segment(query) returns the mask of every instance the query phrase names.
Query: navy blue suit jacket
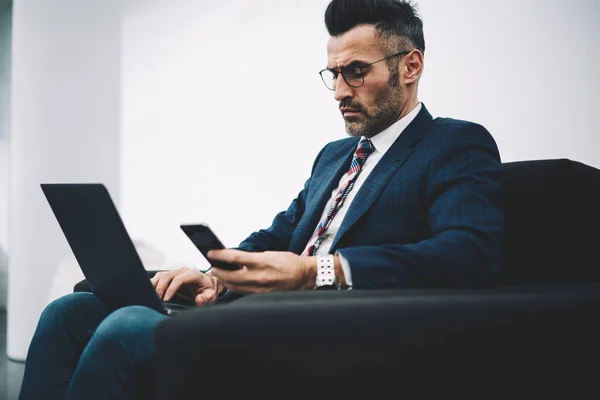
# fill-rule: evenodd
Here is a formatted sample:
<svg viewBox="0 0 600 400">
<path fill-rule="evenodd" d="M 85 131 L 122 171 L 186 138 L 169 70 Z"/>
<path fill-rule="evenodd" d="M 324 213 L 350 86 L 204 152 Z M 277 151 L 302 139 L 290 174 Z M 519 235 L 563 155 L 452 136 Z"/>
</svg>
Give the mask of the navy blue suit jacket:
<svg viewBox="0 0 600 400">
<path fill-rule="evenodd" d="M 433 118 L 424 107 L 381 159 L 357 193 L 333 241 L 330 253 L 338 252 L 349 261 L 354 289 L 425 287 L 474 287 L 492 285 L 498 277 L 501 267 L 501 252 L 504 230 L 504 218 L 501 199 L 501 162 L 495 141 L 485 128 L 473 123 L 445 118 Z M 302 190 L 286 211 L 279 213 L 269 228 L 253 233 L 237 248 L 249 251 L 289 251 L 300 254 L 309 240 L 330 197 L 332 191 L 348 168 L 359 138 L 347 138 L 326 144 L 315 160 L 310 177 Z"/>
</svg>

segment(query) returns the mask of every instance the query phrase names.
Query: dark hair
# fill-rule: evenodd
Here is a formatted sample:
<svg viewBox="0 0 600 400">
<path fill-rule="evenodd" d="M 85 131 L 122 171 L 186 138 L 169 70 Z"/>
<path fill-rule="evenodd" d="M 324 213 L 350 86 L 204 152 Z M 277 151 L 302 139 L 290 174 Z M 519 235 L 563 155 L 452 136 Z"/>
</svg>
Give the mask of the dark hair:
<svg viewBox="0 0 600 400">
<path fill-rule="evenodd" d="M 325 23 L 330 36 L 339 36 L 362 24 L 373 24 L 381 37 L 385 39 L 398 39 L 397 46 L 396 51 L 411 50 L 404 47 L 413 46 L 425 54 L 425 45 L 423 31 L 423 22 L 417 14 L 416 8 L 407 0 L 332 0 L 325 11 Z"/>
</svg>

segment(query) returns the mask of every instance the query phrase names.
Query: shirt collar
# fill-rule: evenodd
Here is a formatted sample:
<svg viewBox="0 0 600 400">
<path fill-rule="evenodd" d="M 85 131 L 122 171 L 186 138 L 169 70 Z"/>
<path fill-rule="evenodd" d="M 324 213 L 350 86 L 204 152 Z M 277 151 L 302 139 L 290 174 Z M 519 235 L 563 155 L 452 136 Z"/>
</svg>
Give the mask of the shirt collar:
<svg viewBox="0 0 600 400">
<path fill-rule="evenodd" d="M 371 137 L 371 141 L 376 151 L 384 155 L 400 135 L 415 118 L 422 108 L 422 103 L 419 102 L 417 106 L 412 111 L 402 118 L 383 131 Z"/>
</svg>

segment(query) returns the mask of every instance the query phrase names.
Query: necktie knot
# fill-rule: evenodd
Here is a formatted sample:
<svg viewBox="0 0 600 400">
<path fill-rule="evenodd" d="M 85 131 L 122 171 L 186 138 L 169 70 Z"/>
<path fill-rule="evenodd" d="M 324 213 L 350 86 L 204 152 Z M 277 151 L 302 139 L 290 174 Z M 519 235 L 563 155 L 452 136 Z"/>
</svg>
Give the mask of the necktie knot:
<svg viewBox="0 0 600 400">
<path fill-rule="evenodd" d="M 355 153 L 355 157 L 357 157 L 362 161 L 364 162 L 370 154 L 374 151 L 374 147 L 370 139 L 366 138 L 362 138 L 358 145 L 356 150 Z"/>
</svg>

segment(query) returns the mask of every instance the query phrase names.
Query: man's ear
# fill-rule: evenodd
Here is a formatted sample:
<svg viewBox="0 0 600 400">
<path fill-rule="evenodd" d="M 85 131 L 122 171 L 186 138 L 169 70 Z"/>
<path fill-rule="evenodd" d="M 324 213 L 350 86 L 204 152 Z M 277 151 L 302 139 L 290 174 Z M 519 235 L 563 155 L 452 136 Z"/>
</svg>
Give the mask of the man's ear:
<svg viewBox="0 0 600 400">
<path fill-rule="evenodd" d="M 424 59 L 423 55 L 420 51 L 415 49 L 405 56 L 403 62 L 399 63 L 401 81 L 403 85 L 409 85 L 417 82 L 422 74 L 424 65 Z"/>
</svg>

